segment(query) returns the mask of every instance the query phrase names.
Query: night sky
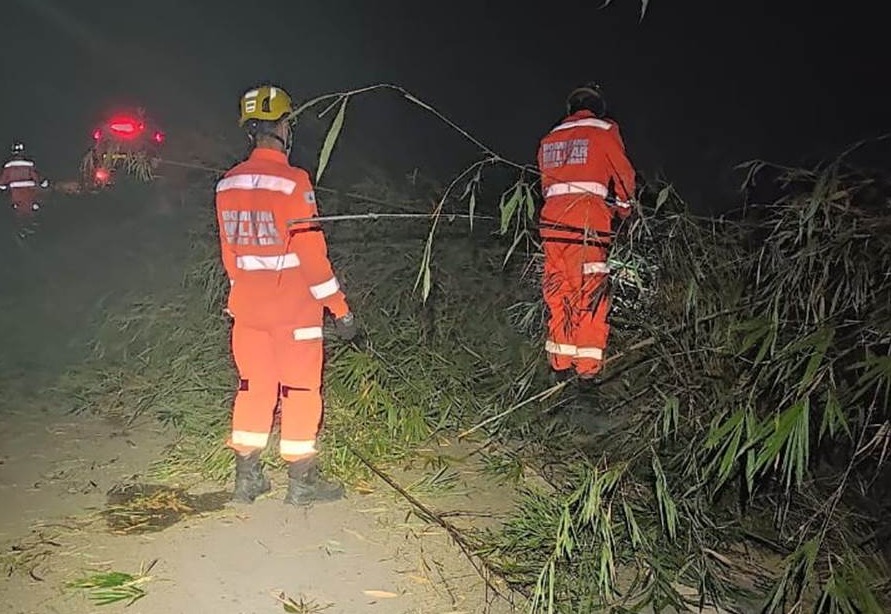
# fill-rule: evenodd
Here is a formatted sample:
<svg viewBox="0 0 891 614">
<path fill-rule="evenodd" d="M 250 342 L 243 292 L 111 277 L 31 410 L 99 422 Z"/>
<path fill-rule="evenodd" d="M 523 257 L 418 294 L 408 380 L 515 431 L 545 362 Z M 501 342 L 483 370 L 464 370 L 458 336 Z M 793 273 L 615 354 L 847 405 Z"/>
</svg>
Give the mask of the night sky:
<svg viewBox="0 0 891 614">
<path fill-rule="evenodd" d="M 161 0 L 3 0 L 1 143 L 21 138 L 54 179 L 71 177 L 102 112 L 120 104 L 141 104 L 165 123 L 171 138 L 198 125 L 241 143 L 235 125 L 238 94 L 260 80 L 277 80 L 299 100 L 385 81 L 402 86 L 429 102 L 494 149 L 519 163 L 533 162 L 538 139 L 560 116 L 566 93 L 580 81 L 602 82 L 634 163 L 646 174 L 661 173 L 675 182 L 698 211 L 727 207 L 729 166 L 755 157 L 792 165 L 807 156 L 829 155 L 854 141 L 891 131 L 887 44 L 880 15 L 866 2 L 820 3 L 801 0 L 702 1 L 653 0 L 642 23 L 637 0 L 618 0 L 604 9 L 599 1 L 534 3 L 529 11 L 519 2 L 268 1 L 260 2 Z M 360 159 L 403 174 L 415 167 L 445 179 L 474 159 L 474 150 L 418 109 L 390 94 L 355 99 L 345 130 L 342 155 L 332 163 Z"/>
</svg>

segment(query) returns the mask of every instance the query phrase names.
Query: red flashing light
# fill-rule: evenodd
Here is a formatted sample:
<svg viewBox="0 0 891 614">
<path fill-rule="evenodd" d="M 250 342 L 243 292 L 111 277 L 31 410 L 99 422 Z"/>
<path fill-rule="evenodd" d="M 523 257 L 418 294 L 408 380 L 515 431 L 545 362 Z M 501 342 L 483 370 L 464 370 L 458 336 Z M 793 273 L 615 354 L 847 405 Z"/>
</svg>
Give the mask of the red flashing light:
<svg viewBox="0 0 891 614">
<path fill-rule="evenodd" d="M 110 131 L 119 138 L 128 139 L 132 139 L 138 137 L 143 131 L 145 127 L 144 123 L 139 121 L 134 118 L 127 116 L 118 116 L 111 119 L 108 124 Z"/>
<path fill-rule="evenodd" d="M 160 144 L 164 142 L 165 138 L 165 135 L 161 132 L 159 131 L 154 134 L 153 139 L 156 143 Z"/>
<path fill-rule="evenodd" d="M 95 177 L 96 181 L 100 183 L 104 183 L 108 181 L 110 175 L 108 169 L 100 168 L 95 171 Z"/>
</svg>

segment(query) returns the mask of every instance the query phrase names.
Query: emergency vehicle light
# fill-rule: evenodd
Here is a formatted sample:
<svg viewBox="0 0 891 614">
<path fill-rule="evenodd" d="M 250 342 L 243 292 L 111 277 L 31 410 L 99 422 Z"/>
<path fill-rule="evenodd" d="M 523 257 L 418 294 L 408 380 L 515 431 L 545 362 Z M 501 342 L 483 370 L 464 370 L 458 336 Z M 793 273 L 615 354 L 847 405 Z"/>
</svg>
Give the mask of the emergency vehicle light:
<svg viewBox="0 0 891 614">
<path fill-rule="evenodd" d="M 95 178 L 98 182 L 102 183 L 106 182 L 109 178 L 109 174 L 108 169 L 100 168 L 95 171 Z"/>
<path fill-rule="evenodd" d="M 129 139 L 137 137 L 144 129 L 144 124 L 131 117 L 124 116 L 120 116 L 111 119 L 108 126 L 112 133 L 121 138 Z"/>
</svg>

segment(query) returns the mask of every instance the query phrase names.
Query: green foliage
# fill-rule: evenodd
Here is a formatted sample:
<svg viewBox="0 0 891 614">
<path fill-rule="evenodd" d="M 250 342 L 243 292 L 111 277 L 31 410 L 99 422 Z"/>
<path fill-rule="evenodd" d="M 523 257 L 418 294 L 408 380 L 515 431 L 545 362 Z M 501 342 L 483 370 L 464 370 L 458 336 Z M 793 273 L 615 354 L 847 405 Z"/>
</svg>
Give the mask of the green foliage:
<svg viewBox="0 0 891 614">
<path fill-rule="evenodd" d="M 613 337 L 613 353 L 604 383 L 586 398 L 585 411 L 614 416 L 614 428 L 596 434 L 584 447 L 597 472 L 579 476 L 575 449 L 548 461 L 557 495 L 544 511 L 533 496 L 498 540 L 498 558 L 527 560 L 523 574 L 511 576 L 518 585 L 532 588 L 533 611 L 586 611 L 592 603 L 628 606 L 640 599 L 658 605 L 691 599 L 677 587 L 690 587 L 698 606 L 747 598 L 736 589 L 742 578 L 713 556 L 757 533 L 787 557 L 765 603 L 765 611 L 788 611 L 792 604 L 821 611 L 881 612 L 879 596 L 888 581 L 869 541 L 870 528 L 851 515 L 865 497 L 880 497 L 889 418 L 887 366 L 889 327 L 889 215 L 874 193 L 875 180 L 848 173 L 839 162 L 810 171 L 788 170 L 781 179 L 788 195 L 735 221 L 700 220 L 684 211 L 684 205 L 670 187 L 644 192 L 645 204 L 631 228 L 621 229 L 616 261 L 636 261 L 648 292 L 631 293 Z M 595 474 L 613 470 L 619 477 L 611 499 L 584 487 Z M 610 555 L 618 568 L 636 569 L 635 579 L 614 583 Z M 573 509 L 583 494 L 588 505 Z M 590 524 L 591 509 L 600 524 Z"/>
<path fill-rule="evenodd" d="M 148 575 L 155 562 L 153 562 L 135 575 L 123 572 L 112 571 L 95 573 L 68 583 L 66 588 L 84 591 L 89 599 L 99 606 L 108 605 L 125 601 L 127 606 L 131 605 L 146 595 L 143 585 L 151 579 Z"/>
</svg>

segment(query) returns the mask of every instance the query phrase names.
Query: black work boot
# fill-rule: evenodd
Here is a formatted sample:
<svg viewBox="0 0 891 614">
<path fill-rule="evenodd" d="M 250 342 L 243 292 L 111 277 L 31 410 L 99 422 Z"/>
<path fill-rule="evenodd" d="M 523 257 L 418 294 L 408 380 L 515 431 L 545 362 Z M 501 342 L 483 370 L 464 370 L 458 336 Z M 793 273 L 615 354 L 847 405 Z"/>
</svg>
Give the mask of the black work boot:
<svg viewBox="0 0 891 614">
<path fill-rule="evenodd" d="M 236 471 L 233 501 L 240 503 L 251 503 L 261 494 L 268 492 L 271 488 L 271 484 L 264 474 L 260 461 L 260 450 L 247 455 L 236 454 Z"/>
<path fill-rule="evenodd" d="M 289 487 L 284 502 L 291 505 L 306 506 L 316 502 L 324 502 L 333 501 L 343 498 L 344 490 L 341 485 L 327 480 L 319 473 L 317 458 L 313 456 L 308 458 L 290 462 L 288 467 Z"/>
<path fill-rule="evenodd" d="M 597 371 L 596 373 L 590 374 L 580 374 L 578 380 L 578 388 L 580 392 L 591 392 L 600 386 L 603 380 L 603 376 L 601 371 Z"/>
<path fill-rule="evenodd" d="M 550 386 L 555 386 L 562 383 L 572 381 L 575 374 L 572 369 L 558 370 L 552 370 L 549 373 L 548 381 Z"/>
</svg>

